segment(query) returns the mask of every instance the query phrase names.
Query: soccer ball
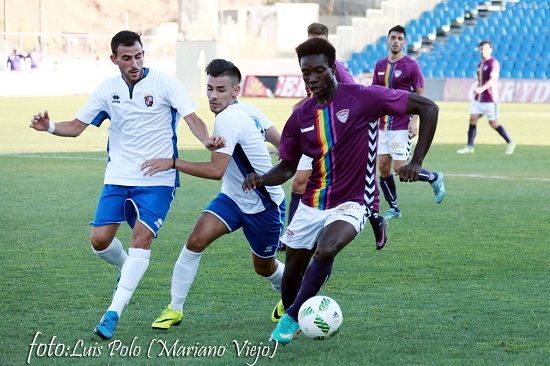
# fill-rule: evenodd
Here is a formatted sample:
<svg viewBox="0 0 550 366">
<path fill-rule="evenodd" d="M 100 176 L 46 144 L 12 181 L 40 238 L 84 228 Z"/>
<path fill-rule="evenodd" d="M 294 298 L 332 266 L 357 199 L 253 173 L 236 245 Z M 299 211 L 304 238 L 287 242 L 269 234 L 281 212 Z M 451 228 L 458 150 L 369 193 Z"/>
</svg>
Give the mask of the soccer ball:
<svg viewBox="0 0 550 366">
<path fill-rule="evenodd" d="M 333 336 L 337 332 L 343 321 L 342 311 L 336 301 L 329 297 L 325 296 L 313 296 L 301 305 L 298 315 L 298 320 L 301 331 L 307 337 L 320 340 Z"/>
</svg>

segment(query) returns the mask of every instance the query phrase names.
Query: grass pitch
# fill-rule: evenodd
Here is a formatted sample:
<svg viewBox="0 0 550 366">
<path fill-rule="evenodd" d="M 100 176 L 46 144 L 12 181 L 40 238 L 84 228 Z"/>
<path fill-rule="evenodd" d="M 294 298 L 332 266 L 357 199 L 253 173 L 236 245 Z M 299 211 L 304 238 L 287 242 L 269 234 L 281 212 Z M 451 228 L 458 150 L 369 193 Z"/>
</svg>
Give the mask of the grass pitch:
<svg viewBox="0 0 550 366">
<path fill-rule="evenodd" d="M 184 176 L 167 221 L 153 245 L 151 264 L 122 317 L 114 342 L 102 342 L 91 332 L 110 302 L 116 272 L 90 252 L 89 226 L 102 185 L 105 160 L 106 128 L 90 128 L 78 139 L 62 139 L 33 131 L 26 126 L 33 113 L 47 107 L 56 121 L 70 119 L 85 99 L 81 97 L 0 99 L 2 109 L 0 145 L 0 231 L 0 286 L 2 313 L 0 328 L 0 365 L 35 364 L 39 365 L 158 364 L 241 365 L 254 363 L 258 352 L 257 365 L 398 365 L 411 364 L 434 365 L 524 365 L 547 364 L 550 354 L 550 255 L 548 234 L 550 213 L 550 172 L 546 168 L 550 159 L 550 107 L 546 105 L 501 105 L 501 121 L 519 145 L 514 156 L 504 156 L 504 145 L 483 119 L 479 124 L 475 155 L 459 156 L 454 151 L 465 143 L 468 109 L 465 103 L 441 103 L 440 126 L 424 167 L 445 172 L 447 196 L 442 205 L 435 205 L 430 186 L 424 183 L 397 183 L 404 218 L 390 222 L 390 242 L 384 250 L 376 252 L 369 227 L 337 257 L 332 277 L 321 291 L 339 302 L 345 318 L 338 336 L 322 342 L 299 337 L 291 345 L 275 349 L 267 340 L 273 326 L 268 317 L 279 296 L 253 272 L 249 248 L 241 231 L 219 239 L 204 253 L 198 275 L 186 303 L 183 324 L 166 332 L 154 331 L 149 326 L 169 300 L 170 277 L 175 260 L 200 211 L 219 192 L 219 182 Z M 281 129 L 294 100 L 258 100 L 254 100 Z M 181 154 L 186 159 L 199 161 L 207 158 L 182 121 L 179 128 Z M 193 355 L 192 347 L 216 349 L 218 355 L 203 356 Z M 201 99 L 199 113 L 211 126 L 212 116 Z M 119 236 L 127 247 L 130 230 L 123 226 Z M 34 338 L 44 346 L 31 346 Z"/>
</svg>

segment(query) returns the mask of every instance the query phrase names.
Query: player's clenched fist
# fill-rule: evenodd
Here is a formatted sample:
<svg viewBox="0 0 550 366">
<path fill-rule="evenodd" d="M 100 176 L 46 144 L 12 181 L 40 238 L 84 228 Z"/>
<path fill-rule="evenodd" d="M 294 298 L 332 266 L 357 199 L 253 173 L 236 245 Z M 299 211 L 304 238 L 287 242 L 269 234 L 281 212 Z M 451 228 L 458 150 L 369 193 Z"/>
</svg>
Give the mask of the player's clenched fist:
<svg viewBox="0 0 550 366">
<path fill-rule="evenodd" d="M 249 173 L 245 178 L 242 187 L 243 191 L 248 192 L 253 190 L 262 185 L 262 180 L 260 176 L 255 173 Z"/>
</svg>

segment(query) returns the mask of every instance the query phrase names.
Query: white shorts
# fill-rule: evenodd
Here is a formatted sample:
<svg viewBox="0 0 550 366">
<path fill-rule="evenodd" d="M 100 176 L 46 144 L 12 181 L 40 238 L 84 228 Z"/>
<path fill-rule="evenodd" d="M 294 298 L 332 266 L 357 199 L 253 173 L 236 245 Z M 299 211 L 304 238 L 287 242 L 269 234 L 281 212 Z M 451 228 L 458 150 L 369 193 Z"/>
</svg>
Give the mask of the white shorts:
<svg viewBox="0 0 550 366">
<path fill-rule="evenodd" d="M 313 158 L 310 157 L 306 155 L 302 155 L 299 161 L 298 165 L 297 170 L 301 171 L 308 170 L 312 170 L 312 164 Z"/>
<path fill-rule="evenodd" d="M 378 151 L 378 155 L 390 155 L 393 160 L 406 161 L 410 158 L 411 150 L 411 141 L 408 130 L 379 130 Z"/>
<path fill-rule="evenodd" d="M 345 202 L 331 209 L 323 210 L 310 207 L 300 202 L 293 219 L 280 240 L 284 244 L 294 249 L 312 249 L 317 242 L 321 234 L 323 228 L 335 221 L 344 221 L 353 225 L 358 234 L 362 231 L 366 220 L 366 206 L 360 204 L 355 202 Z"/>
<path fill-rule="evenodd" d="M 478 115 L 482 115 L 486 117 L 490 121 L 494 121 L 498 120 L 499 116 L 499 109 L 498 104 L 494 102 L 490 102 L 482 103 L 472 99 L 470 106 L 470 114 Z"/>
</svg>

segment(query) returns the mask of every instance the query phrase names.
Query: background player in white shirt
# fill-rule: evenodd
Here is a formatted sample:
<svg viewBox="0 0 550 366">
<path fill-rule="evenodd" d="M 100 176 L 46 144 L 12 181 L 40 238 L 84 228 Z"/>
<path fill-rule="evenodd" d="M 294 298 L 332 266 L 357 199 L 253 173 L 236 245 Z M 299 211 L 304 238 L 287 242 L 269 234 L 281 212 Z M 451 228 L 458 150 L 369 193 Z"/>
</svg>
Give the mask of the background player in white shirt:
<svg viewBox="0 0 550 366">
<path fill-rule="evenodd" d="M 269 120 L 256 107 L 236 101 L 240 91 L 241 75 L 239 69 L 231 62 L 221 59 L 217 59 L 210 62 L 206 69 L 208 77 L 207 94 L 211 111 L 215 113 L 214 134 L 225 138 L 226 146 L 212 153 L 210 162 L 191 162 L 169 158 L 150 160 L 143 162 L 143 169 L 146 176 L 154 176 L 173 167 L 184 173 L 203 178 L 217 180 L 222 179 L 221 193 L 204 209 L 180 254 L 173 271 L 171 291 L 171 302 L 151 326 L 156 329 L 166 329 L 181 323 L 183 315 L 183 305 L 197 272 L 203 251 L 218 238 L 242 227 L 251 248 L 253 265 L 256 273 L 265 278 L 275 290 L 280 292 L 284 265 L 275 258 L 280 236 L 284 227 L 284 216 L 285 212 L 284 193 L 280 186 L 266 187 L 256 190 L 254 194 L 244 193 L 241 187 L 244 177 L 250 173 L 264 174 L 272 168 L 271 158 L 265 143 L 266 140 L 278 148 L 280 140 L 280 134 Z"/>
<path fill-rule="evenodd" d="M 93 93 L 87 102 L 72 121 L 53 123 L 47 111 L 35 114 L 31 121 L 31 128 L 64 137 L 78 137 L 90 124 L 98 126 L 106 119 L 110 119 L 108 147 L 108 159 L 103 188 L 92 224 L 91 242 L 94 253 L 120 270 L 120 279 L 111 304 L 94 331 L 103 339 L 112 338 L 122 311 L 130 299 L 149 264 L 151 244 L 166 217 L 179 182 L 177 172 L 173 169 L 153 177 L 142 175 L 141 166 L 143 160 L 167 156 L 177 157 L 177 140 L 175 132 L 178 120 L 182 116 L 195 136 L 210 150 L 223 145 L 223 138 L 209 137 L 206 125 L 195 113 L 196 108 L 180 81 L 159 72 L 143 67 L 144 57 L 143 45 L 139 34 L 129 31 L 120 31 L 111 40 L 111 61 L 119 67 L 121 75 L 105 80 Z M 133 230 L 127 255 L 116 235 L 122 221 L 127 221 Z"/>
</svg>

